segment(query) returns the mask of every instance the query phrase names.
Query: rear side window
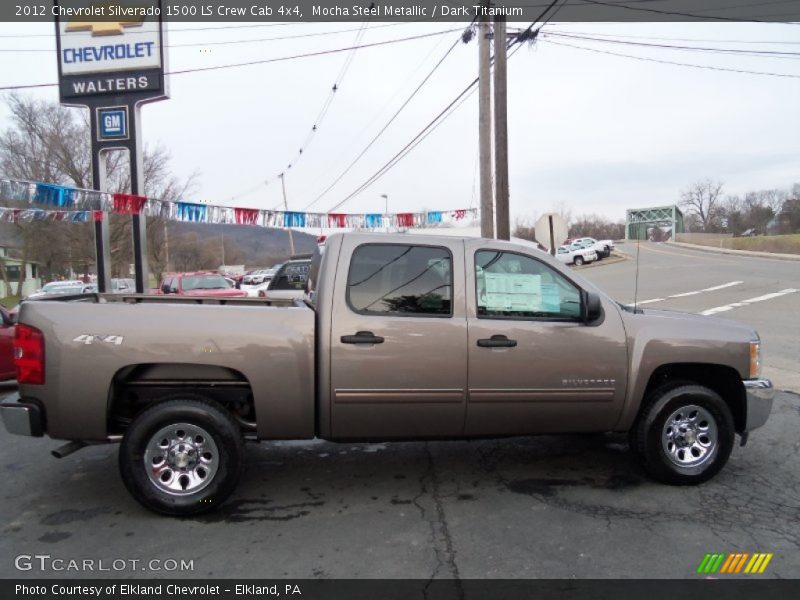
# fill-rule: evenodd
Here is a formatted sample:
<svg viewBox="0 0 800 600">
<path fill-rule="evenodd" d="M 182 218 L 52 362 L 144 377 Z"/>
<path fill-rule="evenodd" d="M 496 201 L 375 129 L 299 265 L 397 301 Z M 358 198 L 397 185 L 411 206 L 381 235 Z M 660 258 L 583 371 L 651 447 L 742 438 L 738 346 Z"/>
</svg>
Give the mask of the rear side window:
<svg viewBox="0 0 800 600">
<path fill-rule="evenodd" d="M 357 248 L 352 256 L 347 283 L 347 303 L 357 313 L 378 315 L 393 314 L 411 316 L 439 316 L 446 317 L 452 315 L 452 255 L 446 248 L 438 247 L 386 244 L 366 244 Z"/>
</svg>

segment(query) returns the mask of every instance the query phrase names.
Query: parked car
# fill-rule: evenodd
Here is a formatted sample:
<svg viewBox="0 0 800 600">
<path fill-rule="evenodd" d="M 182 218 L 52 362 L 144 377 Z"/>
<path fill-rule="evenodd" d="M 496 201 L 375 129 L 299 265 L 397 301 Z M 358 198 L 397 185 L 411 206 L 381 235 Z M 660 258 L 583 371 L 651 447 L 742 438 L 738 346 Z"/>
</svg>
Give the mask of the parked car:
<svg viewBox="0 0 800 600">
<path fill-rule="evenodd" d="M 280 265 L 274 267 L 255 270 L 245 276 L 242 280 L 242 285 L 259 285 L 265 282 L 266 279 L 271 277 L 279 267 Z"/>
<path fill-rule="evenodd" d="M 165 294 L 170 294 L 188 296 L 226 297 L 246 297 L 246 292 L 236 288 L 232 281 L 216 273 L 208 272 L 196 272 L 194 273 L 182 273 L 165 276 L 160 285 L 160 293 Z"/>
<path fill-rule="evenodd" d="M 324 439 L 333 441 L 477 438 L 534 434 L 616 432 L 629 434 L 634 455 L 655 480 L 674 485 L 697 485 L 715 476 L 728 461 L 738 432 L 743 440 L 767 421 L 775 394 L 771 382 L 760 377 L 760 340 L 752 326 L 714 317 L 624 306 L 600 292 L 593 284 L 548 255 L 508 241 L 428 235 L 350 233 L 330 235 L 324 255 L 315 254 L 310 266 L 315 302 L 231 300 L 223 305 L 206 298 L 176 307 L 180 299 L 144 297 L 134 305 L 113 294 L 84 301 L 23 302 L 15 344 L 19 389 L 0 404 L 0 413 L 10 433 L 70 441 L 54 453 L 61 457 L 92 443 L 121 441 L 118 463 L 125 486 L 143 506 L 166 515 L 190 515 L 217 509 L 233 491 L 244 469 L 245 440 Z M 759 476 L 758 465 L 740 461 L 735 477 Z M 43 469 L 40 486 L 52 484 Z"/>
<path fill-rule="evenodd" d="M 16 313 L 8 310 L 4 307 L 0 305 L 0 381 L 15 379 L 16 375 L 14 363 L 13 346 L 13 341 L 16 329 Z"/>
<path fill-rule="evenodd" d="M 311 263 L 311 255 L 298 255 L 281 265 L 265 289 L 258 292 L 258 297 L 273 300 L 283 300 L 300 299 L 304 297 Z"/>
<path fill-rule="evenodd" d="M 272 280 L 272 276 L 268 276 L 263 283 L 257 285 L 247 286 L 244 288 L 246 292 L 248 297 L 265 297 L 268 288 Z"/>
<path fill-rule="evenodd" d="M 111 278 L 111 293 L 135 293 L 136 289 L 135 280 L 128 278 Z"/>
<path fill-rule="evenodd" d="M 79 280 L 69 280 L 67 281 L 56 281 L 47 283 L 40 289 L 26 297 L 26 299 L 35 299 L 55 295 L 67 295 L 89 293 L 92 284 L 87 284 Z"/>
<path fill-rule="evenodd" d="M 599 260 L 609 256 L 614 248 L 614 244 L 613 240 L 596 240 L 590 237 L 574 238 L 569 245 L 578 244 L 585 248 L 592 248 L 597 252 Z"/>
<path fill-rule="evenodd" d="M 557 248 L 556 257 L 558 260 L 566 264 L 573 264 L 577 266 L 593 262 L 599 258 L 595 250 L 590 248 L 584 248 L 579 244 L 573 244 L 569 246 L 561 246 Z"/>
</svg>

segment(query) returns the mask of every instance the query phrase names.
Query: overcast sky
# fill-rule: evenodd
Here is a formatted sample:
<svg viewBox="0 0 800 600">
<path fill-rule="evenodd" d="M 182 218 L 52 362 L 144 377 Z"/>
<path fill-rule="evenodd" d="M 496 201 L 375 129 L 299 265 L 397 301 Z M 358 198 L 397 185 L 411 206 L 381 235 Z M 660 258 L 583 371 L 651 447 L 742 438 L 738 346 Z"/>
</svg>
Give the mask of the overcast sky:
<svg viewBox="0 0 800 600">
<path fill-rule="evenodd" d="M 752 189 L 787 187 L 800 180 L 800 79 L 741 74 L 646 62 L 554 45 L 543 40 L 534 47 L 523 47 L 509 61 L 510 184 L 512 219 L 540 214 L 563 204 L 575 214 L 596 213 L 623 220 L 626 208 L 675 203 L 688 183 L 707 177 L 723 181 L 726 193 L 743 193 Z M 196 195 L 185 199 L 232 206 L 275 208 L 282 204 L 279 181 L 257 186 L 286 168 L 304 141 L 348 53 L 171 77 L 171 99 L 143 108 L 145 142 L 169 147 L 177 176 L 199 173 Z M 459 35 L 453 34 L 357 51 L 326 116 L 299 163 L 286 174 L 290 210 L 303 210 L 326 188 L 363 148 Z M 382 179 L 338 209 L 342 213 L 383 211 L 382 193 L 388 195 L 390 212 L 468 208 L 477 205 L 477 98 L 477 93 Z M 301 24 L 206 31 L 179 31 L 199 24 L 171 25 L 169 44 L 207 43 L 352 29 L 335 35 L 243 44 L 171 47 L 169 68 L 176 70 L 276 57 L 349 46 L 355 41 L 357 24 Z M 477 74 L 477 41 L 457 47 L 395 122 L 345 178 L 308 210 L 327 212 L 375 172 L 455 97 Z M 732 43 L 662 41 L 658 43 L 800 52 L 800 24 L 554 24 L 544 30 L 707 40 L 738 40 Z M 57 81 L 53 25 L 0 23 L 0 49 L 48 49 L 52 52 L 1 52 L 0 86 Z M 778 58 L 661 50 L 573 41 L 581 45 L 657 59 L 800 76 L 798 56 Z M 367 28 L 364 43 L 452 29 L 453 24 L 374 24 Z M 40 98 L 57 101 L 56 87 L 29 92 Z M 0 106 L 0 127 L 8 124 L 8 109 Z"/>
</svg>

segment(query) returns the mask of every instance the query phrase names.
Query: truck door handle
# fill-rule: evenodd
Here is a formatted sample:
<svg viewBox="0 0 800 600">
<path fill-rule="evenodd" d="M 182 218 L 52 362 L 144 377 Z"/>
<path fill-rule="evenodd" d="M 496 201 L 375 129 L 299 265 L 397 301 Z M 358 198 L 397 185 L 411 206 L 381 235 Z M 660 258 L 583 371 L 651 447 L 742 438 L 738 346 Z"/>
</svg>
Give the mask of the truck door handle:
<svg viewBox="0 0 800 600">
<path fill-rule="evenodd" d="M 517 347 L 517 340 L 509 339 L 504 335 L 494 335 L 488 339 L 478 339 L 476 344 L 480 347 Z"/>
<path fill-rule="evenodd" d="M 375 336 L 371 331 L 360 331 L 353 335 L 345 335 L 340 338 L 342 343 L 349 344 L 379 344 L 384 342 L 384 338 L 379 336 Z"/>
</svg>

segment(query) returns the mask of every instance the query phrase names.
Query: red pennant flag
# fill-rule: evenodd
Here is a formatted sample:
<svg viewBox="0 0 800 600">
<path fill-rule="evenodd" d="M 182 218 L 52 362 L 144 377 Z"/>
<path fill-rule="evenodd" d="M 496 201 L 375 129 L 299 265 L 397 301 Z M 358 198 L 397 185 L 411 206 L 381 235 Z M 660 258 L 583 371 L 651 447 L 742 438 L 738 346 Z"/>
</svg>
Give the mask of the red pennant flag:
<svg viewBox="0 0 800 600">
<path fill-rule="evenodd" d="M 234 208 L 235 220 L 237 224 L 255 225 L 257 222 L 259 213 L 259 209 Z"/>
<path fill-rule="evenodd" d="M 412 227 L 414 224 L 414 217 L 413 213 L 398 213 L 396 216 L 397 227 Z"/>
<path fill-rule="evenodd" d="M 346 215 L 342 214 L 330 213 L 328 216 L 328 223 L 329 227 L 337 227 L 341 228 L 346 227 Z"/>
<path fill-rule="evenodd" d="M 146 197 L 135 195 L 114 193 L 113 196 L 113 211 L 118 214 L 139 214 L 147 201 Z"/>
</svg>

